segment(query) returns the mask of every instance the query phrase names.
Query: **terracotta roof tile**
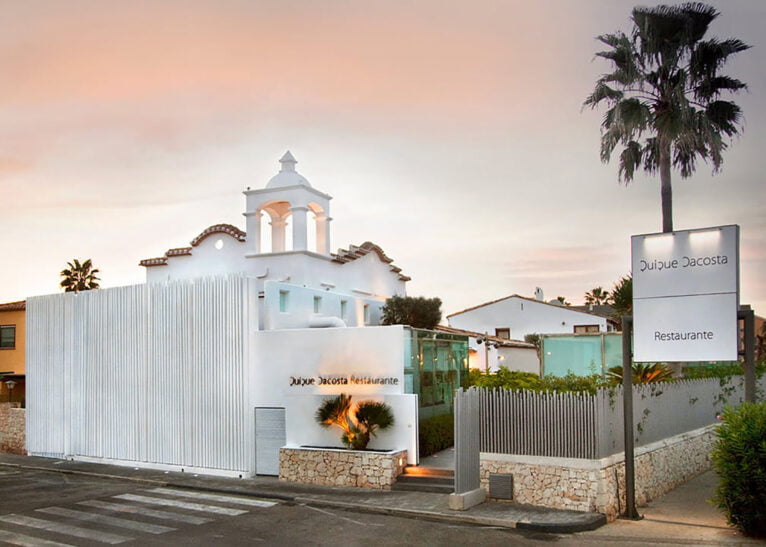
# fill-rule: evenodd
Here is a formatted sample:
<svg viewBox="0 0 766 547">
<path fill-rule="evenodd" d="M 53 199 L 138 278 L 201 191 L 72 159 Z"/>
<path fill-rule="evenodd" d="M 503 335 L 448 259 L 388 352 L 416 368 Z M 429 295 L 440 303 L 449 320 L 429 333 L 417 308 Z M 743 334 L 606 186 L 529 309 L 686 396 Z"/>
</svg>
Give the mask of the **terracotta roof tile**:
<svg viewBox="0 0 766 547">
<path fill-rule="evenodd" d="M 13 302 L 0 304 L 0 311 L 21 311 L 25 310 L 26 306 L 26 301 L 17 301 Z"/>
<path fill-rule="evenodd" d="M 169 257 L 184 256 L 190 256 L 192 253 L 192 248 L 197 246 L 207 237 L 217 233 L 223 233 L 235 238 L 240 242 L 246 241 L 246 233 L 231 224 L 217 224 L 207 228 L 195 238 L 191 242 L 191 247 L 172 248 L 168 250 L 163 257 L 145 259 L 140 261 L 139 265 L 147 267 L 161 266 L 165 266 Z"/>
<path fill-rule="evenodd" d="M 380 260 L 390 265 L 390 271 L 398 275 L 399 280 L 406 282 L 412 280 L 408 276 L 401 274 L 401 269 L 393 264 L 393 259 L 389 258 L 379 246 L 371 242 L 367 241 L 360 246 L 350 245 L 348 250 L 343 249 L 339 249 L 337 253 L 331 255 L 334 261 L 342 264 L 350 262 L 373 252 L 377 254 Z"/>
<path fill-rule="evenodd" d="M 559 309 L 582 313 L 599 317 L 604 317 L 598 314 L 580 309 L 576 309 L 576 307 L 552 304 L 544 301 L 533 298 L 523 296 L 516 294 L 511 295 L 470 307 L 446 316 L 448 318 L 461 314 L 505 300 L 513 298 L 516 298 L 536 303 L 554 307 Z"/>
<path fill-rule="evenodd" d="M 528 348 L 537 348 L 534 344 L 519 340 L 507 339 L 491 335 L 486 335 L 486 338 L 505 347 Z M 484 338 L 486 334 L 456 328 L 448 326 L 439 325 L 434 328 L 434 330 L 447 333 L 463 335 L 475 338 L 481 337 Z"/>
</svg>

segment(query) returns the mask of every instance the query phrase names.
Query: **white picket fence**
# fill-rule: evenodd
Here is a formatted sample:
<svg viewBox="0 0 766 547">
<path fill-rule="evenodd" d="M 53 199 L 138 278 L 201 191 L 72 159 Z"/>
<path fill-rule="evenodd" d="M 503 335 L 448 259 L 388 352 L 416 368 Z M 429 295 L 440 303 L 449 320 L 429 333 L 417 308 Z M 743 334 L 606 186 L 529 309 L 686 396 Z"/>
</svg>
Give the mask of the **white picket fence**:
<svg viewBox="0 0 766 547">
<path fill-rule="evenodd" d="M 27 445 L 29 454 L 59 457 L 80 456 L 109 460 L 162 463 L 177 466 L 247 472 L 253 469 L 252 409 L 247 403 L 248 332 L 254 328 L 255 308 L 253 281 L 239 275 L 159 284 L 150 284 L 29 298 L 27 302 Z"/>
</svg>

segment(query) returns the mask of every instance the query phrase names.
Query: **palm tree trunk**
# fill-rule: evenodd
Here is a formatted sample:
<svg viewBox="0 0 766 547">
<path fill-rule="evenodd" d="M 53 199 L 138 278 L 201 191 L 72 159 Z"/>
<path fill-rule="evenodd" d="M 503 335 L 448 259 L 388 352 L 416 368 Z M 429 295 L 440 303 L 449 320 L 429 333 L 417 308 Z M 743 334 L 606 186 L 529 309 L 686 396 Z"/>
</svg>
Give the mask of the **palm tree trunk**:
<svg viewBox="0 0 766 547">
<path fill-rule="evenodd" d="M 673 232 L 672 205 L 671 168 L 671 152 L 670 143 L 662 142 L 660 145 L 660 164 L 661 196 L 662 218 L 663 233 Z"/>
</svg>

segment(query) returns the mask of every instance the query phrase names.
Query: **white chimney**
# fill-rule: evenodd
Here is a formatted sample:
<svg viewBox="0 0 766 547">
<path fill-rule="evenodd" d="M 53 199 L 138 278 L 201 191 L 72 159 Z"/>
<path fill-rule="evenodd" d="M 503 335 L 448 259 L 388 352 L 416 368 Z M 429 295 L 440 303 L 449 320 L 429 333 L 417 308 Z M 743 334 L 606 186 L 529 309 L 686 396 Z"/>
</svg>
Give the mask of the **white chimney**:
<svg viewBox="0 0 766 547">
<path fill-rule="evenodd" d="M 536 286 L 534 294 L 535 295 L 535 299 L 539 301 L 544 301 L 544 294 L 542 288 Z"/>
</svg>

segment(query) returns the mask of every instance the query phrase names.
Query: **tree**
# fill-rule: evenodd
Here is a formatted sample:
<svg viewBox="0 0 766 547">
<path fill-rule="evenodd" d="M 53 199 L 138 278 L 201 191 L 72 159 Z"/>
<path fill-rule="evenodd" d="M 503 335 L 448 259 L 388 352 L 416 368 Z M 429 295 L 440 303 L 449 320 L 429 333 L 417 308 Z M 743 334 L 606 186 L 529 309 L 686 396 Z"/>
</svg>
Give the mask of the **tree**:
<svg viewBox="0 0 766 547">
<path fill-rule="evenodd" d="M 64 279 L 60 282 L 60 286 L 67 292 L 77 292 L 99 288 L 99 279 L 96 275 L 100 270 L 92 268 L 92 263 L 89 258 L 82 263 L 75 259 L 71 262 L 67 262 L 68 267 L 60 272 L 60 276 Z"/>
<path fill-rule="evenodd" d="M 633 27 L 629 36 L 620 31 L 599 36 L 598 40 L 610 48 L 595 55 L 612 62 L 613 72 L 603 75 L 597 82 L 593 92 L 583 104 L 595 108 L 604 103 L 608 108 L 602 121 L 601 144 L 601 161 L 608 163 L 617 144 L 623 147 L 619 157 L 619 178 L 627 184 L 632 181 L 636 170 L 642 169 L 653 176 L 659 171 L 661 186 L 662 222 L 663 232 L 673 232 L 671 171 L 674 167 L 684 179 L 694 174 L 697 159 L 712 162 L 714 175 L 720 170 L 723 161 L 722 154 L 727 148 L 724 137 L 731 138 L 739 134 L 741 125 L 741 110 L 736 103 L 721 98 L 723 94 L 734 93 L 746 88 L 746 83 L 718 72 L 729 57 L 750 47 L 738 39 L 703 38 L 710 24 L 720 14 L 712 7 L 696 1 L 673 6 L 635 7 L 632 12 Z"/>
<path fill-rule="evenodd" d="M 355 413 L 351 401 L 352 395 L 339 394 L 341 395 L 324 400 L 316 412 L 315 419 L 321 426 L 326 427 L 335 426 L 344 431 L 341 440 L 347 448 L 358 450 L 364 450 L 370 442 L 371 438 L 376 436 L 377 431 L 388 429 L 394 425 L 394 418 L 390 407 L 382 402 L 365 401 L 358 404 Z"/>
<path fill-rule="evenodd" d="M 585 293 L 585 304 L 602 305 L 608 303 L 609 291 L 605 290 L 600 286 L 594 288 L 589 292 Z"/>
<path fill-rule="evenodd" d="M 616 282 L 607 302 L 614 310 L 615 318 L 619 320 L 622 316 L 628 315 L 632 315 L 632 302 L 633 298 L 632 289 L 632 275 L 629 274 L 622 277 Z"/>
<path fill-rule="evenodd" d="M 555 300 L 553 302 L 558 301 L 560 305 L 567 306 L 571 306 L 571 303 L 565 300 L 567 299 L 563 296 L 557 296 Z"/>
<path fill-rule="evenodd" d="M 440 323 L 442 316 L 441 307 L 442 301 L 438 298 L 413 297 L 401 296 L 391 296 L 386 302 L 382 309 L 382 324 L 387 325 L 395 325 L 397 324 L 408 325 L 415 328 L 432 329 Z"/>
</svg>

